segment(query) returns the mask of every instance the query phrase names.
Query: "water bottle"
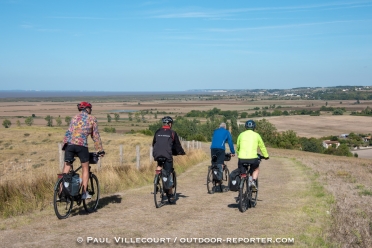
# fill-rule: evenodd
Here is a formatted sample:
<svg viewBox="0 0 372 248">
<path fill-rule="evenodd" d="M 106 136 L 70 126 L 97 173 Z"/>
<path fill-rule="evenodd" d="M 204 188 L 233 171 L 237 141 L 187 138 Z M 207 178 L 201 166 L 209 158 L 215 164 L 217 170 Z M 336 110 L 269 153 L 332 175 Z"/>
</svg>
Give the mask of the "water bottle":
<svg viewBox="0 0 372 248">
<path fill-rule="evenodd" d="M 67 188 L 69 187 L 69 182 L 64 182 L 64 187 Z"/>
<path fill-rule="evenodd" d="M 249 186 L 253 185 L 252 184 L 252 176 L 249 176 Z"/>
</svg>

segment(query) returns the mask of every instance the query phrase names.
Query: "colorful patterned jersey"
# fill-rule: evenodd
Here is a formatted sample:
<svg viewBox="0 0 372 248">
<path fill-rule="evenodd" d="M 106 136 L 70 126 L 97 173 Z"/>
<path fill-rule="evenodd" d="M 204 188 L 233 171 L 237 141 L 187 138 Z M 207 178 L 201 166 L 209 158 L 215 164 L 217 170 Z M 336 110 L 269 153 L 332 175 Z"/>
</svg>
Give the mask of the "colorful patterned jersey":
<svg viewBox="0 0 372 248">
<path fill-rule="evenodd" d="M 90 115 L 85 111 L 82 111 L 71 119 L 70 125 L 65 135 L 63 142 L 64 143 L 83 146 L 88 147 L 88 137 L 91 136 L 93 140 L 96 151 L 103 151 L 101 139 L 98 130 L 98 125 L 97 120 L 94 116 Z"/>
</svg>

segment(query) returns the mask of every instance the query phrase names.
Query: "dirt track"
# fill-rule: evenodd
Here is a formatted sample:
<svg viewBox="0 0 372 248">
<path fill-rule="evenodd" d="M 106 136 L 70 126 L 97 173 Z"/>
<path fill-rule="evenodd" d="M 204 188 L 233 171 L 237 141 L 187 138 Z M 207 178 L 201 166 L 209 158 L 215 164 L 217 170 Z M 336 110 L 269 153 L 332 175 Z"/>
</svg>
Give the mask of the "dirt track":
<svg viewBox="0 0 372 248">
<path fill-rule="evenodd" d="M 6 219 L 3 223 L 5 227 L 0 233 L 1 247 L 76 247 L 89 246 L 96 247 L 139 246 L 150 247 L 154 244 L 134 243 L 136 238 L 170 238 L 169 245 L 181 246 L 184 238 L 219 238 L 223 241 L 217 246 L 237 246 L 228 242 L 228 238 L 241 238 L 273 238 L 294 238 L 296 247 L 306 245 L 296 242 L 308 225 L 314 224 L 314 220 L 310 220 L 300 210 L 309 203 L 301 194 L 306 189 L 310 183 L 303 170 L 299 169 L 291 160 L 273 157 L 269 160 L 262 162 L 261 166 L 259 200 L 256 208 L 249 209 L 244 213 L 239 212 L 235 199 L 237 192 L 230 192 L 207 194 L 206 183 L 207 161 L 193 167 L 178 177 L 178 199 L 176 205 L 166 205 L 159 209 L 155 208 L 152 193 L 152 185 L 114 194 L 103 196 L 100 202 L 100 206 L 97 212 L 87 215 L 82 207 L 75 207 L 75 211 L 67 220 L 57 220 L 52 207 L 29 215 Z M 230 171 L 237 167 L 237 159 L 235 156 L 228 164 Z M 264 247 L 286 247 L 284 244 L 273 243 Z M 195 246 L 199 243 L 193 240 L 193 242 L 182 246 Z M 80 245 L 77 241 L 77 237 L 82 237 L 84 241 Z M 87 237 L 95 238 L 88 245 Z M 117 245 L 114 238 L 122 238 Z M 107 243 L 93 244 L 94 241 Z"/>
</svg>

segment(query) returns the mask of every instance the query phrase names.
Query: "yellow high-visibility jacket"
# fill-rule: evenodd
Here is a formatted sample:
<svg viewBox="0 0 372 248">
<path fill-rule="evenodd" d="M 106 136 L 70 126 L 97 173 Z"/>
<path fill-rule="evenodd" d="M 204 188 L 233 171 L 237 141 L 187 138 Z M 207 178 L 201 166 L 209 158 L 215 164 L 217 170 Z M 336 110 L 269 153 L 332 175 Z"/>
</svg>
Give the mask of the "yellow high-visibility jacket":
<svg viewBox="0 0 372 248">
<path fill-rule="evenodd" d="M 267 151 L 263 141 L 260 135 L 252 130 L 246 130 L 239 135 L 237 141 L 237 150 L 238 158 L 241 159 L 252 159 L 257 158 L 257 150 L 259 146 L 263 156 L 267 158 L 269 155 Z"/>
</svg>

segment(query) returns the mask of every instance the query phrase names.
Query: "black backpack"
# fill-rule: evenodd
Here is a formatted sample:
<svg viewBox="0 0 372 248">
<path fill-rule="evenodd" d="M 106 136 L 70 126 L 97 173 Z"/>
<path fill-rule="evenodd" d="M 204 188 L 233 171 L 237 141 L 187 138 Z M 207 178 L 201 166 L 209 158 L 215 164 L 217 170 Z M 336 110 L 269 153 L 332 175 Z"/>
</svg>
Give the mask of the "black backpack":
<svg viewBox="0 0 372 248">
<path fill-rule="evenodd" d="M 217 165 L 213 165 L 212 168 L 213 179 L 216 181 L 221 181 L 223 176 L 219 166 Z"/>
<path fill-rule="evenodd" d="M 237 168 L 230 173 L 229 188 L 230 191 L 239 191 L 240 183 L 240 170 L 241 169 Z"/>
<path fill-rule="evenodd" d="M 173 174 L 168 172 L 167 171 L 163 169 L 162 171 L 162 175 L 163 185 L 164 189 L 167 190 L 171 189 L 173 185 Z"/>
<path fill-rule="evenodd" d="M 75 173 L 74 174 L 68 173 L 67 174 L 63 174 L 63 178 L 62 182 L 63 186 L 62 188 L 65 195 L 66 196 L 76 196 L 79 194 L 80 184 L 80 179 L 79 174 Z"/>
</svg>

